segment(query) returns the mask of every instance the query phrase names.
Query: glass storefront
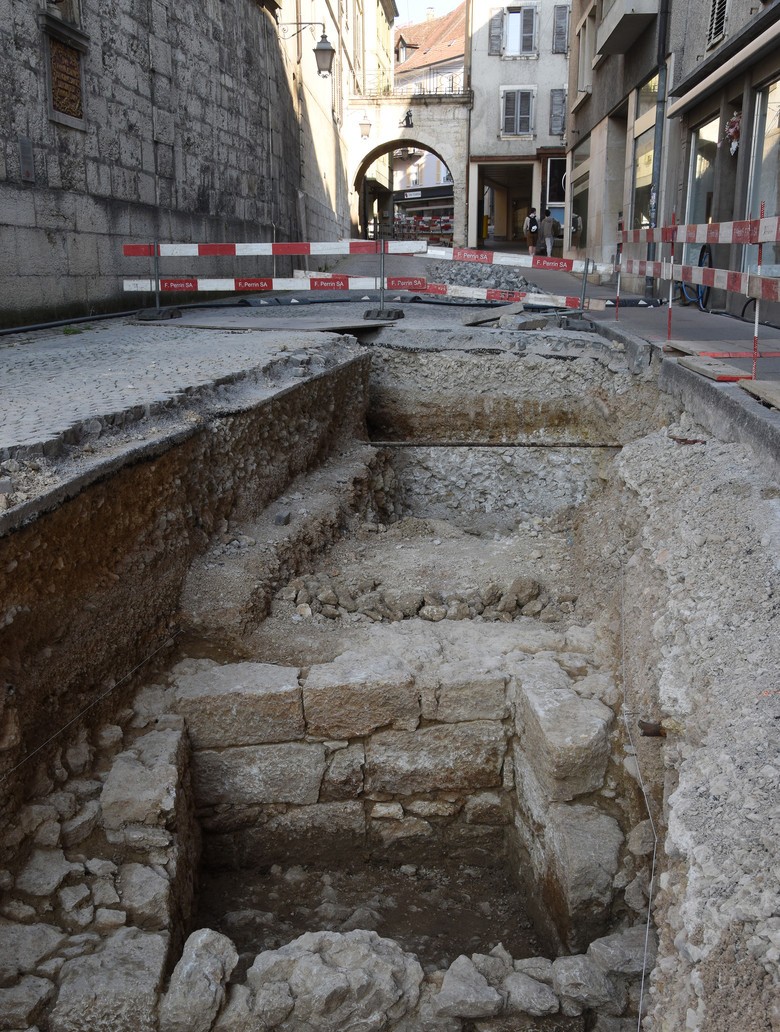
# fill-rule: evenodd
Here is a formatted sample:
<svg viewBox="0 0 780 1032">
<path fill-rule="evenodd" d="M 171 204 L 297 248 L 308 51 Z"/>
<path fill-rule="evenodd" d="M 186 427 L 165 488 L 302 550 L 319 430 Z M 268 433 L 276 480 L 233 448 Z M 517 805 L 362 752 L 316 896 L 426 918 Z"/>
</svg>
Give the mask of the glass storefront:
<svg viewBox="0 0 780 1032">
<path fill-rule="evenodd" d="M 634 145 L 634 179 L 632 217 L 632 228 L 637 229 L 645 228 L 651 225 L 650 214 L 651 205 L 654 141 L 655 128 L 653 126 L 636 138 Z"/>
<path fill-rule="evenodd" d="M 764 201 L 766 218 L 780 214 L 780 80 L 759 91 L 757 98 L 750 180 L 749 209 L 750 218 L 759 218 L 761 205 Z M 780 247 L 776 244 L 764 244 L 762 259 L 762 272 L 767 275 L 780 276 Z M 754 272 L 758 261 L 758 246 L 745 247 L 748 269 Z"/>
<path fill-rule="evenodd" d="M 687 211 L 685 220 L 689 224 L 702 224 L 711 222 L 714 192 L 715 174 L 715 160 L 718 146 L 720 119 L 716 117 L 693 132 L 692 138 Z M 684 245 L 684 264 L 697 264 L 701 245 Z"/>
</svg>

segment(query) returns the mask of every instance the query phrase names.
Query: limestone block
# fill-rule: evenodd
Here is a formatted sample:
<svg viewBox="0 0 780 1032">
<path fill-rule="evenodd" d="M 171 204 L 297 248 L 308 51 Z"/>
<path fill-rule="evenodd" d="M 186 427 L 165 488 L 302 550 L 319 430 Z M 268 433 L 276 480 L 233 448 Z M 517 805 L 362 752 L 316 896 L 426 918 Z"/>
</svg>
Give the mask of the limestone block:
<svg viewBox="0 0 780 1032">
<path fill-rule="evenodd" d="M 503 726 L 496 722 L 477 721 L 461 724 L 427 727 L 417 732 L 379 732 L 370 739 L 366 753 L 366 791 L 406 795 L 439 791 L 470 791 L 498 786 L 505 747 L 505 738 Z"/>
<path fill-rule="evenodd" d="M 585 956 L 576 955 L 556 959 L 553 963 L 553 988 L 560 996 L 563 1004 L 569 1003 L 569 1008 L 564 1007 L 564 1013 L 577 1012 L 577 1009 L 589 1009 L 603 1007 L 607 1012 L 620 1013 L 626 1000 L 612 983 L 601 967 Z"/>
<path fill-rule="evenodd" d="M 412 1014 L 405 1017 L 399 1022 L 393 1026 L 393 1032 L 461 1032 L 463 1026 L 461 1021 L 457 1018 L 439 1014 L 436 1005 L 439 987 L 426 981 L 422 985 L 420 989 L 420 997 L 417 1007 Z"/>
<path fill-rule="evenodd" d="M 390 725 L 396 728 L 411 729 L 416 728 L 420 714 L 420 702 L 412 671 L 402 660 L 392 656 L 367 656 L 361 653 L 346 653 L 331 663 L 312 666 L 303 686 L 304 707 L 308 734 L 315 736 L 350 738 L 369 734 L 378 728 Z"/>
<path fill-rule="evenodd" d="M 561 929 L 570 949 L 579 948 L 604 930 L 612 894 L 612 883 L 618 864 L 618 856 L 623 837 L 617 821 L 593 807 L 578 805 L 553 805 L 550 810 L 544 843 L 547 869 L 543 876 L 548 885 L 555 885 L 554 895 L 559 913 L 566 927 Z"/>
<path fill-rule="evenodd" d="M 170 890 L 170 881 L 152 868 L 138 863 L 130 863 L 121 866 L 117 877 L 117 886 L 122 904 L 136 925 L 153 930 L 161 930 L 167 927 Z"/>
<path fill-rule="evenodd" d="M 193 777 L 197 805 L 233 804 L 240 805 L 283 803 L 306 804 L 316 803 L 325 769 L 325 750 L 323 745 L 315 743 L 288 743 L 284 744 L 236 747 L 219 751 L 203 750 L 193 756 Z"/>
<path fill-rule="evenodd" d="M 550 800 L 569 800 L 580 794 L 596 790 L 602 785 L 609 753 L 608 731 L 612 720 L 612 711 L 596 700 L 580 698 L 572 689 L 561 684 L 556 668 L 570 685 L 564 673 L 554 663 L 533 660 L 525 664 L 519 675 L 519 686 L 515 698 L 517 727 L 520 737 L 520 755 L 533 770 L 537 779 Z M 519 754 L 515 751 L 516 770 Z"/>
<path fill-rule="evenodd" d="M 616 707 L 620 701 L 621 693 L 612 676 L 604 673 L 593 673 L 576 682 L 574 688 L 579 695 L 585 698 L 595 698 L 611 708 Z"/>
<path fill-rule="evenodd" d="M 5 986 L 13 984 L 19 975 L 33 972 L 41 962 L 55 952 L 68 937 L 58 928 L 50 925 L 39 923 L 23 925 L 0 919 L 0 985 Z"/>
<path fill-rule="evenodd" d="M 220 665 L 211 661 L 188 662 L 186 671 L 176 675 L 176 708 L 185 718 L 191 741 L 195 750 L 283 742 L 301 739 L 304 733 L 303 709 L 297 669 L 263 663 L 243 663 Z"/>
<path fill-rule="evenodd" d="M 336 801 L 356 798 L 362 793 L 365 761 L 365 751 L 362 743 L 355 743 L 334 752 L 330 755 L 322 784 L 320 798 L 324 801 Z"/>
<path fill-rule="evenodd" d="M 508 712 L 506 697 L 506 675 L 499 672 L 485 671 L 484 666 L 468 661 L 443 663 L 439 668 L 440 685 L 436 715 L 437 719 L 444 722 L 453 722 L 477 720 L 502 720 Z"/>
<path fill-rule="evenodd" d="M 379 1028 L 376 1015 L 384 1015 L 387 1029 L 412 1012 L 418 1003 L 423 972 L 415 957 L 402 951 L 396 943 L 379 937 L 375 931 L 355 930 L 343 933 L 323 932 L 307 933 L 278 950 L 259 955 L 247 975 L 247 981 L 254 991 L 254 1001 L 251 1005 L 254 1014 L 275 1005 L 280 1011 L 290 1003 L 284 992 L 285 987 L 294 1005 L 283 1018 L 272 1022 L 277 1032 L 341 1032 L 345 1028 Z M 228 1032 L 221 1021 L 217 1026 L 220 1032 Z M 269 1022 L 259 1027 L 271 1027 Z"/>
<path fill-rule="evenodd" d="M 50 1016 L 48 1028 L 51 1032 L 116 1032 L 121 1029 L 131 1029 L 135 1032 L 157 1032 L 157 999 L 165 968 L 168 937 L 131 928 L 123 928 L 104 940 L 102 947 L 92 954 L 67 960 L 61 969 L 59 995 Z"/>
<path fill-rule="evenodd" d="M 70 873 L 83 874 L 83 865 L 69 862 L 61 849 L 35 849 L 14 883 L 17 890 L 35 896 L 51 896 Z"/>
<path fill-rule="evenodd" d="M 627 846 L 630 852 L 636 856 L 643 856 L 650 855 L 653 851 L 655 844 L 655 837 L 652 823 L 649 819 L 641 822 L 632 829 L 627 838 Z"/>
<path fill-rule="evenodd" d="M 103 824 L 107 829 L 116 830 L 127 824 L 163 826 L 172 818 L 175 808 L 180 771 L 184 765 L 186 742 L 181 731 L 168 729 L 149 733 L 136 741 L 131 749 L 121 753 L 115 757 L 104 784 L 100 800 Z"/>
<path fill-rule="evenodd" d="M 593 941 L 587 949 L 587 956 L 610 975 L 626 975 L 635 976 L 650 972 L 654 966 L 657 950 L 657 937 L 654 929 L 647 930 L 645 924 L 639 924 L 621 933 L 606 936 Z"/>
<path fill-rule="evenodd" d="M 255 844 L 251 855 L 256 858 L 267 856 L 276 860 L 295 855 L 302 861 L 315 856 L 324 850 L 349 853 L 364 842 L 366 833 L 366 820 L 363 805 L 360 801 L 346 801 L 290 808 L 286 813 L 271 817 L 263 829 L 259 829 L 250 839 Z"/>
<path fill-rule="evenodd" d="M 238 954 L 234 945 L 227 937 L 209 929 L 200 929 L 190 935 L 185 944 L 182 955 L 171 976 L 169 987 L 160 1004 L 160 1032 L 209 1032 L 225 998 L 225 986 L 238 960 Z"/>
<path fill-rule="evenodd" d="M 507 1014 L 525 1014 L 533 1016 L 540 1016 L 557 1013 L 559 1009 L 559 1001 L 555 991 L 547 984 L 540 982 L 521 972 L 514 972 L 506 977 L 502 987 L 507 996 L 506 1009 Z"/>
<path fill-rule="evenodd" d="M 15 985 L 7 988 L 0 988 L 0 1029 L 27 1029 L 42 1016 L 46 1005 L 54 994 L 55 988 L 52 982 L 45 978 L 26 976 Z"/>
<path fill-rule="evenodd" d="M 461 954 L 450 966 L 445 974 L 441 989 L 436 999 L 437 1013 L 446 1016 L 465 1018 L 482 1018 L 496 1015 L 502 1009 L 503 999 L 500 993 L 491 987 L 483 975 L 479 973 L 471 960 Z"/>
</svg>

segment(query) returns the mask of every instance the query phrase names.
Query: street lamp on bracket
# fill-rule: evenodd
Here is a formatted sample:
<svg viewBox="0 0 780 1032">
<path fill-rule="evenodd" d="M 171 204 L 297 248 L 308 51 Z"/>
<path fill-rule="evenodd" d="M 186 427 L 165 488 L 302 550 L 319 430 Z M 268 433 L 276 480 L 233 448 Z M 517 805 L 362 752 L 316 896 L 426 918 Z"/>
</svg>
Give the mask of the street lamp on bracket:
<svg viewBox="0 0 780 1032">
<path fill-rule="evenodd" d="M 313 49 L 317 65 L 319 75 L 326 76 L 331 74 L 335 52 L 334 48 L 326 36 L 324 23 L 318 22 L 297 22 L 293 23 L 278 23 L 279 34 L 284 40 L 293 38 L 301 33 L 305 27 L 318 26 L 322 29 L 322 36 Z"/>
</svg>

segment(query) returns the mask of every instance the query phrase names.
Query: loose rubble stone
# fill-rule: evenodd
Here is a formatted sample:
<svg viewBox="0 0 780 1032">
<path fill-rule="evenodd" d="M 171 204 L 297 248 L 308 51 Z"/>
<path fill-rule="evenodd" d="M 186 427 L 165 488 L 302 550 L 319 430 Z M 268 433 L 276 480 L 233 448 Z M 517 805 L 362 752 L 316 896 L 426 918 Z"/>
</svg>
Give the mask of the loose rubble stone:
<svg viewBox="0 0 780 1032">
<path fill-rule="evenodd" d="M 52 955 L 67 938 L 67 935 L 55 926 L 39 923 L 23 925 L 0 920 L 0 985 L 5 986 L 13 985 L 19 974 L 28 974 L 33 972 L 43 960 Z"/>
<path fill-rule="evenodd" d="M 243 994 L 243 1004 L 257 1021 L 257 1014 L 273 1012 L 274 1026 L 281 1032 L 340 1032 L 347 1027 L 381 1028 L 377 1021 L 385 1016 L 386 1027 L 390 1028 L 417 1006 L 423 974 L 416 959 L 389 940 L 382 939 L 373 931 L 357 930 L 344 933 L 318 932 L 305 934 L 279 950 L 260 954 L 247 973 L 247 984 L 255 999 Z M 258 1025 L 219 1022 L 217 1028 L 222 1032 L 249 1032 Z M 238 1011 L 241 1003 L 229 1002 Z"/>
<path fill-rule="evenodd" d="M 445 975 L 442 987 L 436 999 L 436 1005 L 438 1013 L 445 1016 L 468 1018 L 489 1017 L 498 1014 L 503 1005 L 503 999 L 500 993 L 490 986 L 484 976 L 479 973 L 472 962 L 466 956 L 460 956 L 450 966 Z"/>
<path fill-rule="evenodd" d="M 628 975 L 636 976 L 651 971 L 655 963 L 657 948 L 657 942 L 655 930 L 644 925 L 636 925 L 626 931 L 603 937 L 592 942 L 587 948 L 587 956 L 609 974 Z"/>
<path fill-rule="evenodd" d="M 537 981 L 526 974 L 519 972 L 514 972 L 504 979 L 502 987 L 507 995 L 506 1010 L 507 1014 L 527 1014 L 533 1016 L 538 1016 L 557 1013 L 559 1009 L 559 1001 L 555 991 L 547 984 Z"/>
<path fill-rule="evenodd" d="M 15 883 L 17 890 L 35 896 L 42 897 L 52 895 L 66 878 L 73 873 L 83 873 L 83 865 L 76 863 L 72 863 L 67 860 L 62 850 L 50 850 L 36 849 L 21 871 Z"/>
<path fill-rule="evenodd" d="M 122 903 L 137 926 L 152 930 L 162 930 L 168 927 L 169 912 L 170 882 L 151 867 L 136 863 L 121 865 L 117 878 L 117 885 Z"/>
<path fill-rule="evenodd" d="M 209 929 L 200 929 L 190 935 L 185 944 L 182 955 L 173 971 L 168 989 L 160 1004 L 160 1032 L 209 1032 L 225 998 L 225 986 L 238 961 L 238 954 L 232 942 L 224 936 Z"/>
<path fill-rule="evenodd" d="M 49 1018 L 49 1032 L 116 1032 L 121 1029 L 132 1029 L 136 1032 L 157 1032 L 157 1000 L 164 972 L 168 941 L 164 936 L 128 928 L 121 929 L 103 941 L 102 947 L 92 954 L 67 960 L 61 970 L 58 998 Z"/>
<path fill-rule="evenodd" d="M 607 1006 L 608 1012 L 620 1014 L 625 1004 L 625 997 L 609 979 L 601 967 L 582 955 L 557 958 L 553 963 L 553 989 L 561 997 L 563 1012 L 569 1014 L 579 1013 L 583 1009 Z"/>
<path fill-rule="evenodd" d="M 177 711 L 185 717 L 190 738 L 196 750 L 219 747 L 249 745 L 294 741 L 303 737 L 305 728 L 297 668 L 250 662 L 221 665 L 208 660 L 190 661 L 174 667 Z"/>
<path fill-rule="evenodd" d="M 7 988 L 0 988 L 0 1029 L 27 1029 L 44 1015 L 45 1006 L 55 993 L 55 986 L 47 979 L 27 975 L 14 986 Z"/>
</svg>

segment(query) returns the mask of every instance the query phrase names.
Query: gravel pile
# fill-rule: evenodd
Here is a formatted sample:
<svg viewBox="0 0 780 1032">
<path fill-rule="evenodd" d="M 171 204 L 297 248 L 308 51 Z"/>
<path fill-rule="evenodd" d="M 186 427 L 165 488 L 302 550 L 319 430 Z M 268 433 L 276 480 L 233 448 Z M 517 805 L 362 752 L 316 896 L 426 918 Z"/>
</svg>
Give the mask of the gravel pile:
<svg viewBox="0 0 780 1032">
<path fill-rule="evenodd" d="M 515 266 L 487 265 L 469 262 L 439 261 L 426 262 L 426 276 L 430 282 L 451 284 L 486 289 L 494 289 L 518 291 L 542 292 L 537 286 L 527 280 Z"/>
</svg>

